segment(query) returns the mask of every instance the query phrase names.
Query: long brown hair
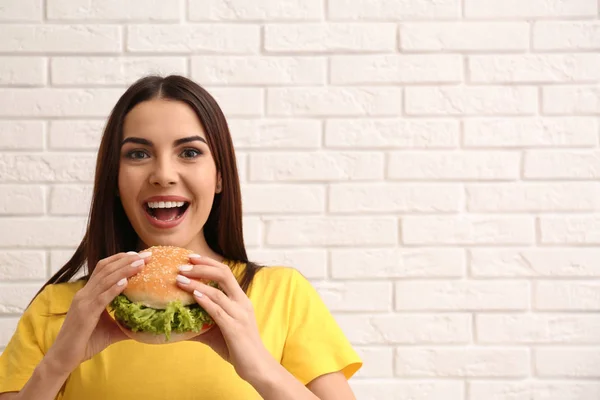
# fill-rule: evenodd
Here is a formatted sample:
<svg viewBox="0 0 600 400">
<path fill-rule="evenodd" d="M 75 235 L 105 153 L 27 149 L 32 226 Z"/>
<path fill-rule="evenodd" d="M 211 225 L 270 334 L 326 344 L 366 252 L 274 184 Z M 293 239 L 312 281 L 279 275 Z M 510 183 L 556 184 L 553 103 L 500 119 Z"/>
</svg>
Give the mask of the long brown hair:
<svg viewBox="0 0 600 400">
<path fill-rule="evenodd" d="M 138 236 L 126 215 L 120 200 L 117 196 L 120 146 L 123 136 L 122 129 L 125 117 L 131 109 L 141 102 L 157 98 L 161 98 L 185 102 L 195 111 L 206 133 L 208 145 L 215 161 L 216 166 L 222 177 L 222 191 L 215 196 L 211 211 L 203 229 L 206 241 L 212 250 L 229 260 L 246 263 L 246 267 L 240 279 L 240 286 L 247 291 L 256 273 L 262 267 L 248 260 L 243 238 L 241 193 L 234 149 L 227 122 L 218 104 L 208 92 L 196 83 L 182 76 L 172 75 L 165 77 L 151 75 L 140 79 L 130 86 L 120 98 L 111 112 L 103 133 L 97 158 L 93 193 L 86 233 L 74 254 L 66 264 L 43 285 L 38 294 L 49 284 L 68 282 L 86 265 L 85 275 L 82 279 L 88 279 L 99 261 L 116 253 L 134 250 L 138 242 Z"/>
</svg>

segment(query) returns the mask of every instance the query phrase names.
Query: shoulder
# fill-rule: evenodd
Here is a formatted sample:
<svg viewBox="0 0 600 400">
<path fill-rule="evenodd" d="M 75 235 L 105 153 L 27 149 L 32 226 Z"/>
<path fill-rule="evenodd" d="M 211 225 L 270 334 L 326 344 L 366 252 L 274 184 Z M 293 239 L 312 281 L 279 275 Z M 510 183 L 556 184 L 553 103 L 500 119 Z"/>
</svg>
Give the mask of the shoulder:
<svg viewBox="0 0 600 400">
<path fill-rule="evenodd" d="M 292 267 L 282 266 L 265 266 L 258 271 L 253 282 L 256 286 L 267 287 L 267 286 L 279 288 L 280 291 L 285 289 L 292 290 L 299 284 L 297 282 L 306 281 L 306 278 L 296 269 Z"/>
<path fill-rule="evenodd" d="M 75 282 L 71 282 L 47 285 L 33 301 L 28 309 L 34 312 L 40 313 L 45 312 L 51 314 L 61 314 L 67 312 L 72 302 L 74 295 L 85 285 L 85 281 L 77 281 Z"/>
</svg>

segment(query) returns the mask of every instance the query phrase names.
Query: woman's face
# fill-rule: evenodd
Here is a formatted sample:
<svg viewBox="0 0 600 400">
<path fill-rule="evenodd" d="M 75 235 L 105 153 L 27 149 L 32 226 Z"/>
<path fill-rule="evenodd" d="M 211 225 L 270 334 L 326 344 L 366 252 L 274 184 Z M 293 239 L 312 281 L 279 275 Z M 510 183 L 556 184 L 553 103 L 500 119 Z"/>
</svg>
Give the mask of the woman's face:
<svg viewBox="0 0 600 400">
<path fill-rule="evenodd" d="M 202 229 L 209 216 L 215 193 L 220 192 L 221 181 L 212 155 L 206 142 L 206 135 L 195 112 L 184 102 L 161 99 L 154 99 L 137 104 L 127 115 L 124 122 L 118 181 L 119 194 L 126 214 L 142 242 L 140 246 L 169 245 L 189 248 L 199 251 L 206 248 Z"/>
</svg>

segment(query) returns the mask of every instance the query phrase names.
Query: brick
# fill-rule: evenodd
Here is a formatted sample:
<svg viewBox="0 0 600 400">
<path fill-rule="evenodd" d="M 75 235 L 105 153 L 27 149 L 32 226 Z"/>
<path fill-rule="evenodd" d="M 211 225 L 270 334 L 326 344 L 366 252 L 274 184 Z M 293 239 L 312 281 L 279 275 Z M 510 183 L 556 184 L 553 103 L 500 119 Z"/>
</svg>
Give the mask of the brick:
<svg viewBox="0 0 600 400">
<path fill-rule="evenodd" d="M 329 197 L 329 207 L 328 211 L 332 213 L 347 212 L 357 213 L 438 212 L 459 212 L 461 206 L 462 190 L 459 185 L 445 184 L 388 184 L 338 184 L 330 186 Z"/>
<path fill-rule="evenodd" d="M 276 213 L 294 214 L 301 213 L 323 213 L 325 210 L 325 188 L 314 185 L 273 185 L 251 184 L 242 186 L 242 194 L 245 213 L 259 213 L 263 214 Z"/>
<path fill-rule="evenodd" d="M 504 86 L 464 87 L 406 87 L 406 112 L 410 115 L 445 115 L 449 116 L 472 115 L 477 116 L 492 115 L 530 115 L 536 113 L 538 106 L 537 91 L 534 87 L 520 86 Z"/>
<path fill-rule="evenodd" d="M 405 23 L 400 26 L 400 49 L 408 51 L 508 51 L 527 50 L 529 46 L 529 24 L 525 22 L 425 22 L 421 23 Z"/>
<path fill-rule="evenodd" d="M 20 318 L 16 317 L 6 317 L 0 319 L 0 346 L 5 347 L 12 337 L 15 332 Z"/>
<path fill-rule="evenodd" d="M 359 181 L 364 180 L 378 180 L 383 178 L 384 154 L 361 152 L 295 152 L 280 152 L 276 153 L 250 153 L 250 181 L 283 181 L 287 182 L 345 180 Z"/>
<path fill-rule="evenodd" d="M 458 148 L 460 137 L 459 122 L 451 120 L 418 120 L 390 119 L 326 119 L 325 124 L 325 143 L 326 147 L 345 148 L 375 148 L 379 149 L 400 148 Z"/>
<path fill-rule="evenodd" d="M 557 0 L 530 0 L 526 2 L 515 0 L 465 0 L 465 16 L 468 18 L 525 18 L 580 17 L 593 17 L 597 15 L 597 3 L 586 0 L 571 0 L 567 1 Z"/>
<path fill-rule="evenodd" d="M 383 249 L 331 249 L 331 274 L 333 279 L 348 280 L 360 280 L 374 278 L 382 279 L 403 278 L 417 278 L 421 277 L 444 278 L 462 277 L 465 273 L 466 258 L 462 249 L 413 249 L 409 248 L 401 249 Z"/>
<path fill-rule="evenodd" d="M 472 381 L 468 383 L 470 396 L 467 398 L 470 400 L 491 399 L 489 400 L 596 400 L 600 392 L 600 384 L 593 382 L 561 382 L 553 381 L 547 382 L 541 381 L 530 380 L 526 381 L 515 382 L 483 381 Z"/>
<path fill-rule="evenodd" d="M 328 0 L 328 18 L 335 20 L 380 20 L 389 21 L 390 19 L 403 20 L 410 20 L 453 19 L 460 18 L 461 15 L 460 0 L 441 0 L 432 2 L 428 0 L 381 0 L 377 1 L 363 0 Z"/>
<path fill-rule="evenodd" d="M 304 249 L 253 249 L 249 251 L 249 258 L 253 261 L 257 262 L 262 265 L 279 266 L 291 267 L 297 269 L 302 275 L 308 279 L 323 279 L 327 277 L 327 254 L 326 250 Z"/>
<path fill-rule="evenodd" d="M 19 185 L 0 185 L 0 215 L 36 215 L 44 214 L 45 210 L 44 201 L 44 192 L 43 188 L 39 186 Z"/>
<path fill-rule="evenodd" d="M 537 310 L 566 311 L 600 311 L 600 281 L 579 282 L 577 281 L 562 281 L 558 282 L 550 281 L 537 281 L 535 287 L 534 306 Z"/>
<path fill-rule="evenodd" d="M 452 381 L 420 381 L 382 380 L 372 380 L 362 379 L 350 381 L 351 387 L 357 398 L 363 400 L 395 400 L 399 399 L 424 400 L 436 400 L 440 399 L 449 400 L 464 400 L 464 391 L 462 382 Z"/>
<path fill-rule="evenodd" d="M 0 150 L 42 150 L 44 146 L 44 123 L 41 121 L 18 121 L 2 120 L 0 123 Z"/>
<path fill-rule="evenodd" d="M 596 151 L 580 150 L 545 150 L 533 151 L 525 152 L 524 163 L 524 178 L 535 179 L 559 178 L 584 179 L 596 179 L 600 177 L 600 152 Z"/>
<path fill-rule="evenodd" d="M 363 367 L 357 372 L 355 376 L 357 379 L 362 378 L 392 378 L 394 373 L 393 374 L 394 353 L 392 348 L 366 347 L 354 347 L 359 356 L 363 361 Z"/>
<path fill-rule="evenodd" d="M 248 155 L 244 153 L 238 152 L 236 154 L 236 164 L 238 172 L 239 179 L 241 183 L 246 183 L 248 180 L 247 176 L 248 176 L 247 168 L 248 162 Z"/>
<path fill-rule="evenodd" d="M 437 348 L 433 347 L 421 348 L 400 348 L 396 349 L 396 375 L 402 378 L 460 378 L 464 377 L 485 378 L 511 377 L 515 378 L 526 377 L 529 373 L 529 349 L 517 348 Z"/>
<path fill-rule="evenodd" d="M 464 146 L 469 147 L 479 147 L 483 148 L 496 147 L 514 147 L 518 148 L 529 147 L 596 147 L 598 143 L 598 123 L 596 119 L 591 117 L 558 117 L 536 118 L 524 117 L 520 118 L 497 118 L 467 119 L 463 120 L 464 128 Z"/>
<path fill-rule="evenodd" d="M 105 118 L 123 93 L 123 89 L 83 89 L 27 88 L 25 89 L 0 89 L 0 117 L 60 117 L 64 116 L 73 117 L 101 117 Z"/>
<path fill-rule="evenodd" d="M 245 117 L 250 116 L 262 116 L 264 113 L 263 107 L 264 101 L 264 93 L 263 89 L 257 88 L 214 88 L 206 88 L 215 99 L 223 111 L 227 118 L 241 116 Z"/>
<path fill-rule="evenodd" d="M 229 119 L 228 123 L 235 149 L 264 149 L 269 148 L 280 149 L 284 148 L 305 149 L 318 149 L 321 145 L 321 132 L 322 130 L 320 121 L 296 119 L 292 120 L 278 119 Z"/>
<path fill-rule="evenodd" d="M 194 21 L 198 20 L 221 21 L 286 21 L 309 20 L 321 20 L 323 17 L 323 8 L 321 0 L 257 0 L 249 3 L 244 0 L 210 0 L 201 2 L 189 1 L 189 18 Z"/>
<path fill-rule="evenodd" d="M 74 254 L 76 249 L 74 248 L 69 250 L 54 250 L 50 251 L 50 266 L 51 274 L 54 274 L 66 264 Z M 76 276 L 81 276 L 85 275 L 84 268 L 78 272 Z"/>
<path fill-rule="evenodd" d="M 91 155 L 81 154 L 72 154 L 67 157 L 63 154 L 53 153 L 24 155 L 18 154 L 0 154 L 0 182 L 17 182 L 22 183 L 45 182 L 49 181 L 56 182 L 89 182 L 93 181 L 93 177 L 95 165 L 95 157 Z"/>
<path fill-rule="evenodd" d="M 566 378 L 600 378 L 600 350 L 596 348 L 537 348 L 534 353 L 535 371 L 537 376 L 543 377 Z"/>
<path fill-rule="evenodd" d="M 297 53 L 312 52 L 353 52 L 370 53 L 384 51 L 393 51 L 396 46 L 396 25 L 392 23 L 335 23 L 280 24 L 267 24 L 264 29 L 264 49 L 268 52 L 292 52 Z"/>
<path fill-rule="evenodd" d="M 374 84 L 385 83 L 392 84 L 415 83 L 448 83 L 461 82 L 463 78 L 463 61 L 461 55 L 402 55 L 332 56 L 331 61 L 331 84 Z"/>
<path fill-rule="evenodd" d="M 321 281 L 313 284 L 328 309 L 333 312 L 345 311 L 358 312 L 368 312 L 391 311 L 393 307 L 392 302 L 392 297 L 393 287 L 391 282 L 369 282 L 365 281 L 357 282 L 341 282 Z"/>
<path fill-rule="evenodd" d="M 267 92 L 267 115 L 286 116 L 313 116 L 326 117 L 367 115 L 372 116 L 395 116 L 400 115 L 402 108 L 402 89 L 394 87 L 316 87 L 312 88 L 270 88 Z"/>
<path fill-rule="evenodd" d="M 56 150 L 98 150 L 106 122 L 102 120 L 52 120 L 49 124 L 49 130 L 48 134 L 49 142 L 49 148 Z"/>
<path fill-rule="evenodd" d="M 56 185 L 51 188 L 50 194 L 49 209 L 50 214 L 57 215 L 81 215 L 86 216 L 89 214 L 90 210 L 92 194 L 92 185 Z"/>
<path fill-rule="evenodd" d="M 0 281 L 5 282 L 24 280 L 42 281 L 47 278 L 46 271 L 45 252 L 41 251 L 3 251 L 0 251 Z"/>
<path fill-rule="evenodd" d="M 474 215 L 470 216 L 406 216 L 402 218 L 403 243 L 407 244 L 450 245 L 506 245 L 533 244 L 535 236 L 534 219 L 527 216 L 483 216 Z"/>
<path fill-rule="evenodd" d="M 565 21 L 537 22 L 533 28 L 533 47 L 537 50 L 589 50 L 600 49 L 600 21 L 594 20 L 592 21 Z M 591 1 L 587 3 L 593 4 Z"/>
<path fill-rule="evenodd" d="M 208 56 L 192 57 L 191 75 L 193 79 L 206 84 L 268 85 L 282 84 L 292 85 L 325 84 L 326 78 L 327 60 L 323 58 L 309 57 L 276 57 L 254 56 L 245 57 L 241 56 L 234 57 Z"/>
<path fill-rule="evenodd" d="M 575 82 L 597 82 L 600 78 L 600 54 L 540 54 L 477 56 L 470 56 L 468 61 L 470 81 L 478 83 L 552 83 Z"/>
<path fill-rule="evenodd" d="M 479 343 L 510 344 L 552 344 L 556 343 L 573 345 L 580 344 L 600 344 L 600 317 L 599 313 L 591 314 L 553 314 L 545 313 L 543 314 L 482 314 L 476 315 L 476 334 Z"/>
<path fill-rule="evenodd" d="M 2 222 L 2 230 L 0 230 L 0 248 L 10 248 L 53 247 L 75 246 L 79 244 L 85 232 L 86 221 L 85 218 L 63 218 L 49 218 L 45 219 L 33 218 L 5 218 Z"/>
<path fill-rule="evenodd" d="M 2 8 L 0 8 L 0 21 L 33 21 L 40 22 L 43 17 L 43 0 L 3 0 Z"/>
<path fill-rule="evenodd" d="M 127 29 L 127 50 L 133 52 L 156 52 L 160 53 L 187 52 L 200 52 L 236 54 L 258 53 L 260 41 L 260 29 L 258 25 L 239 25 L 207 24 L 197 25 L 129 25 Z"/>
<path fill-rule="evenodd" d="M 586 114 L 600 115 L 600 87 L 596 86 L 550 86 L 543 88 L 542 95 L 543 112 L 546 114 L 559 115 Z"/>
<path fill-rule="evenodd" d="M 590 216 L 572 216 L 540 217 L 540 221 L 541 243 L 546 244 L 600 244 L 600 217 L 596 215 Z"/>
<path fill-rule="evenodd" d="M 0 36 L 11 40 L 0 40 L 0 52 L 33 53 L 42 53 L 46 54 L 51 52 L 72 53 L 84 52 L 89 53 L 121 52 L 121 32 L 120 27 L 113 25 L 27 25 L 5 24 L 0 26 Z"/>
<path fill-rule="evenodd" d="M 467 208 L 469 212 L 524 212 L 533 213 L 542 211 L 546 212 L 559 211 L 593 211 L 600 210 L 600 183 L 594 182 L 562 182 L 556 183 L 545 182 L 541 183 L 512 183 L 490 184 L 475 184 L 466 186 Z"/>
<path fill-rule="evenodd" d="M 243 219 L 243 236 L 245 245 L 250 246 L 258 246 L 262 244 L 263 232 L 262 222 L 260 218 L 256 217 L 244 216 Z"/>
<path fill-rule="evenodd" d="M 398 314 L 384 314 L 378 315 L 371 313 L 347 314 L 334 314 L 336 319 L 343 331 L 347 333 L 349 340 L 354 344 L 362 345 L 425 344 L 465 344 L 472 341 L 472 332 L 471 315 L 464 313 L 443 313 L 437 314 L 433 313 L 421 314 L 408 313 Z"/>
<path fill-rule="evenodd" d="M 429 281 L 412 281 L 410 282 L 396 282 L 396 310 L 450 310 L 455 311 L 506 310 L 526 310 L 529 306 L 529 282 L 511 281 Z"/>
<path fill-rule="evenodd" d="M 22 314 L 25 309 L 34 296 L 41 287 L 44 282 L 35 282 L 37 283 L 17 284 L 0 284 L 0 315 L 5 314 L 11 315 Z"/>
<path fill-rule="evenodd" d="M 40 57 L 24 57 L 0 56 L 0 85 L 17 85 L 36 86 L 45 84 L 46 80 L 46 60 Z"/>
<path fill-rule="evenodd" d="M 358 246 L 381 245 L 393 245 L 397 244 L 398 229 L 396 219 L 387 217 L 369 218 L 344 217 L 328 218 L 318 217 L 288 218 L 264 218 L 266 227 L 266 244 L 273 246 L 287 246 L 291 247 L 306 246 Z"/>
<path fill-rule="evenodd" d="M 130 21 L 134 20 L 151 21 L 161 20 L 166 21 L 179 21 L 180 17 L 180 6 L 181 2 L 167 2 L 159 0 L 131 0 L 124 3 L 118 0 L 47 0 L 47 14 L 49 20 L 61 21 L 80 20 L 100 21 L 107 20 L 121 20 Z"/>
<path fill-rule="evenodd" d="M 435 179 L 440 180 L 498 180 L 515 179 L 520 176 L 519 164 L 521 155 L 517 152 L 503 151 L 473 151 L 451 152 L 418 152 L 398 152 L 390 153 L 388 165 L 387 176 L 392 179 L 415 180 Z"/>
<path fill-rule="evenodd" d="M 86 85 L 90 84 L 97 85 L 130 85 L 141 77 L 149 74 L 167 75 L 172 74 L 187 75 L 187 60 L 183 57 L 65 57 L 54 57 L 51 62 L 51 77 L 53 85 Z"/>
<path fill-rule="evenodd" d="M 600 250 L 593 248 L 525 248 L 521 249 L 471 249 L 469 258 L 471 274 L 475 277 L 539 277 L 560 278 L 583 277 L 600 277 L 600 265 L 597 261 L 600 257 Z"/>
</svg>

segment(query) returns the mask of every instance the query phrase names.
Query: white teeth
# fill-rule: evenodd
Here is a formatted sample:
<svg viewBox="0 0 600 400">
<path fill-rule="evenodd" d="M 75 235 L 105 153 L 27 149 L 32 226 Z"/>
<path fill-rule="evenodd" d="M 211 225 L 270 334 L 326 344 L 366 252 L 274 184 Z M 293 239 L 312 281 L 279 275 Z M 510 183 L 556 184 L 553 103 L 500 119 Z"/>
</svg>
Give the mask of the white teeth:
<svg viewBox="0 0 600 400">
<path fill-rule="evenodd" d="M 183 202 L 148 202 L 147 204 L 149 208 L 170 208 L 181 207 L 185 205 L 187 203 Z"/>
</svg>

